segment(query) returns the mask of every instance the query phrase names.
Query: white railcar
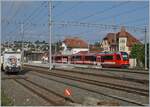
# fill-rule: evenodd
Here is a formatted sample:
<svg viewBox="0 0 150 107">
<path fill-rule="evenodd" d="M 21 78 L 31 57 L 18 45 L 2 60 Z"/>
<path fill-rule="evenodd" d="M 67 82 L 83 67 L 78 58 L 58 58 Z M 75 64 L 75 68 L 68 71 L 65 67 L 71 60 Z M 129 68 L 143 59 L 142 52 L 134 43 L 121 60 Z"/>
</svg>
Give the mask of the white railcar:
<svg viewBox="0 0 150 107">
<path fill-rule="evenodd" d="M 6 72 L 20 72 L 22 70 L 21 61 L 21 53 L 19 52 L 5 52 L 3 55 L 3 59 L 2 63 L 3 61 L 2 66 L 2 70 Z"/>
</svg>

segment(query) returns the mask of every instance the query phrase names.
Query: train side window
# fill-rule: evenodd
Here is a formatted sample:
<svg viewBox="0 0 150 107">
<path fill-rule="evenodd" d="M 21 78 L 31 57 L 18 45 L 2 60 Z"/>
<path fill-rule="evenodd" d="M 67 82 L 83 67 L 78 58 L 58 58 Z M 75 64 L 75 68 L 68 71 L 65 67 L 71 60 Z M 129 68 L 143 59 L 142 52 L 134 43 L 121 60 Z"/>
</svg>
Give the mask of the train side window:
<svg viewBox="0 0 150 107">
<path fill-rule="evenodd" d="M 94 56 L 85 56 L 85 60 L 88 61 L 96 61 L 96 57 Z"/>
<path fill-rule="evenodd" d="M 74 61 L 75 60 L 75 56 L 72 56 L 71 60 Z"/>
<path fill-rule="evenodd" d="M 75 61 L 80 61 L 81 60 L 81 56 L 75 56 Z"/>
<path fill-rule="evenodd" d="M 121 60 L 121 59 L 120 55 L 117 55 L 116 58 L 117 60 Z"/>
</svg>

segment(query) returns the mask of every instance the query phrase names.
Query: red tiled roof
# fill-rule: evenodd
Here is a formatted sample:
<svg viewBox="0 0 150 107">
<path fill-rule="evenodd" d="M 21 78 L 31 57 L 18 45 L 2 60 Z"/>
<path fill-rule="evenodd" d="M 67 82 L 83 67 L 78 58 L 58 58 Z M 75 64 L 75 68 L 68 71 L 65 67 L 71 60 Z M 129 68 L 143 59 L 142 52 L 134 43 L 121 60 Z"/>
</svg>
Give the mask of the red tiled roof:
<svg viewBox="0 0 150 107">
<path fill-rule="evenodd" d="M 108 44 L 111 44 L 115 43 L 114 35 L 116 34 L 112 33 L 108 33 L 104 39 L 104 40 L 108 40 Z"/>
<path fill-rule="evenodd" d="M 73 48 L 88 48 L 88 43 L 85 41 L 77 37 L 73 37 L 75 38 L 66 38 L 63 42 L 68 46 L 66 47 Z"/>
</svg>

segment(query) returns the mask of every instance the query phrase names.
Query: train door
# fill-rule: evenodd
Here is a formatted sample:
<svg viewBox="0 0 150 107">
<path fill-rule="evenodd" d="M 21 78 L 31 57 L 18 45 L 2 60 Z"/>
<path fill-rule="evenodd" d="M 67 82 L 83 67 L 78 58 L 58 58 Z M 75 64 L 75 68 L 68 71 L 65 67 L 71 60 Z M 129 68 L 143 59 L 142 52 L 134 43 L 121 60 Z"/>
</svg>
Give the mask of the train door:
<svg viewBox="0 0 150 107">
<path fill-rule="evenodd" d="M 76 57 L 77 59 L 77 64 L 83 64 L 85 57 L 82 55 L 80 55 Z"/>
<path fill-rule="evenodd" d="M 81 55 L 76 55 L 74 56 L 73 56 L 71 60 L 72 60 L 71 63 L 74 64 L 83 64 L 83 56 Z"/>
<path fill-rule="evenodd" d="M 68 63 L 68 57 L 66 56 L 62 56 L 62 63 Z"/>
<path fill-rule="evenodd" d="M 96 62 L 96 56 L 92 55 L 86 55 L 88 56 L 84 56 L 84 60 L 83 63 L 86 64 L 94 64 L 95 66 Z"/>
<path fill-rule="evenodd" d="M 101 64 L 101 56 L 99 55 L 97 56 L 96 57 L 96 63 L 99 67 Z"/>
<path fill-rule="evenodd" d="M 103 67 L 114 67 L 115 66 L 115 62 L 114 55 L 103 55 L 105 56 L 101 56 L 102 66 Z"/>
<path fill-rule="evenodd" d="M 116 64 L 115 65 L 116 67 L 120 67 L 121 63 L 121 55 L 119 54 L 114 55 L 116 56 L 115 60 Z"/>
</svg>

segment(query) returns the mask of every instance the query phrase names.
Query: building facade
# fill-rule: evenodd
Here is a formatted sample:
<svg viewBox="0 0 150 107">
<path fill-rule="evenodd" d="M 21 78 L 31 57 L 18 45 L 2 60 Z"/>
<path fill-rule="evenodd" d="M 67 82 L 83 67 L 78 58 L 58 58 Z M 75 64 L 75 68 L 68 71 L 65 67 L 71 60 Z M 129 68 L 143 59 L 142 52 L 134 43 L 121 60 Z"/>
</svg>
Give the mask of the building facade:
<svg viewBox="0 0 150 107">
<path fill-rule="evenodd" d="M 136 38 L 134 38 L 136 37 L 130 34 L 130 33 L 126 31 L 125 27 L 122 27 L 120 31 L 121 32 L 115 33 L 108 33 L 104 39 L 102 40 L 101 47 L 102 47 L 104 52 L 113 51 L 122 51 L 126 52 L 130 54 L 132 48 L 134 44 L 143 44 Z"/>
<path fill-rule="evenodd" d="M 66 38 L 62 43 L 62 47 L 63 49 L 61 53 L 64 55 L 68 55 L 75 54 L 81 51 L 89 51 L 88 47 L 88 43 L 85 41 L 77 37 L 73 37 L 75 38 Z"/>
</svg>

